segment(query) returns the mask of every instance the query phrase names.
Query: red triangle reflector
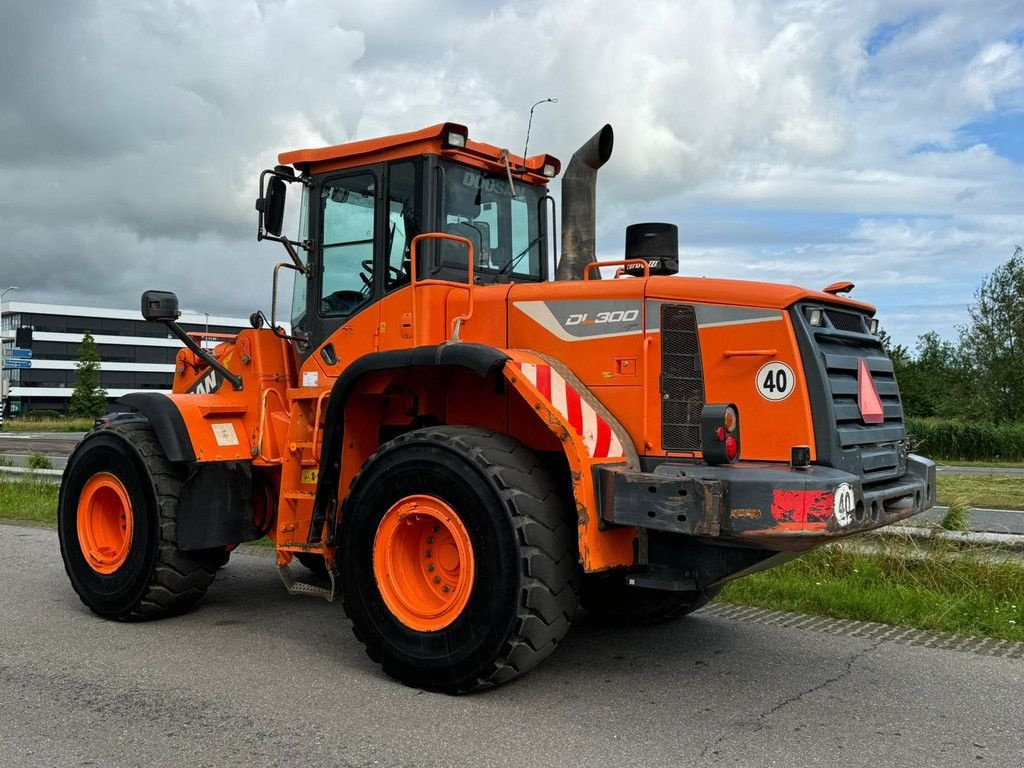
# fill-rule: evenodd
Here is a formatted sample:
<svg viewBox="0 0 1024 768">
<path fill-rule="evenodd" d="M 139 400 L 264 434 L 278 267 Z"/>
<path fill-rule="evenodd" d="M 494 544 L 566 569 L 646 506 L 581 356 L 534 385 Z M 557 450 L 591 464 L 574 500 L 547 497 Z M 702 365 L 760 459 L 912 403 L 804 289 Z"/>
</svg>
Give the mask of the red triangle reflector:
<svg viewBox="0 0 1024 768">
<path fill-rule="evenodd" d="M 865 359 L 860 359 L 858 366 L 858 408 L 865 424 L 877 424 L 884 422 L 884 408 L 877 390 L 876 386 Z"/>
</svg>

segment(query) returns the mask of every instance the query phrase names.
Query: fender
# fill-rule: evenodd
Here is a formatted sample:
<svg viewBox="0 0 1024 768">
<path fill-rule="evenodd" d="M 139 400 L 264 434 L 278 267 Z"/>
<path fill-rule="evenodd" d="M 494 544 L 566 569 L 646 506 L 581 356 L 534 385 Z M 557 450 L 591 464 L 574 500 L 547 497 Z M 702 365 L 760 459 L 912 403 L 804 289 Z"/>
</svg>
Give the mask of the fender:
<svg viewBox="0 0 1024 768">
<path fill-rule="evenodd" d="M 369 372 L 414 367 L 448 366 L 465 368 L 484 378 L 495 368 L 504 364 L 510 358 L 504 351 L 486 345 L 462 342 L 447 342 L 437 345 L 371 353 L 358 358 L 341 373 L 333 385 L 326 407 L 318 478 L 308 542 L 311 546 L 322 541 L 324 525 L 328 518 L 334 519 L 338 503 L 338 489 L 341 473 L 341 456 L 344 437 L 344 413 L 347 402 L 360 378 Z"/>
<path fill-rule="evenodd" d="M 194 462 L 196 457 L 190 436 L 181 412 L 171 399 L 163 393 L 135 393 L 122 396 L 116 401 L 142 413 L 150 423 L 167 459 L 172 462 Z"/>
<path fill-rule="evenodd" d="M 556 360 L 529 350 L 513 350 L 503 372 L 506 378 L 561 442 L 569 464 L 577 513 L 580 558 L 587 572 L 632 565 L 635 558 L 633 548 L 635 529 L 630 527 L 602 530 L 594 480 L 596 466 L 613 463 L 637 471 L 640 467 L 638 454 L 627 432 L 608 410 L 567 367 Z"/>
</svg>

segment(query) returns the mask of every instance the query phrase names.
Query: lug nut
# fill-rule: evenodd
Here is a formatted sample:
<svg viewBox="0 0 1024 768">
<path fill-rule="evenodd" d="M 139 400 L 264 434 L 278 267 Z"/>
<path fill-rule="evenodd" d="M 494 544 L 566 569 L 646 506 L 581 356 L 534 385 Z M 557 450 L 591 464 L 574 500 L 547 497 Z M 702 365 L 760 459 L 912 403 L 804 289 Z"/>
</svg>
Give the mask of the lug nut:
<svg viewBox="0 0 1024 768">
<path fill-rule="evenodd" d="M 448 585 L 444 585 L 442 589 L 442 591 L 446 593 L 450 592 L 450 588 Z"/>
<path fill-rule="evenodd" d="M 432 536 L 428 536 L 426 540 L 427 545 L 432 545 L 434 542 L 434 537 Z"/>
<path fill-rule="evenodd" d="M 439 533 L 439 526 L 436 526 L 436 524 L 433 528 L 433 533 Z"/>
<path fill-rule="evenodd" d="M 435 576 L 434 578 L 433 576 L 433 583 L 437 584 L 441 583 L 441 579 L 439 576 Z"/>
<path fill-rule="evenodd" d="M 432 564 L 428 564 L 427 568 L 428 572 L 432 572 L 436 569 L 435 568 L 434 564 L 430 563 Z"/>
<path fill-rule="evenodd" d="M 425 558 L 429 558 L 428 559 L 432 557 L 432 550 L 427 549 L 425 553 Z"/>
</svg>

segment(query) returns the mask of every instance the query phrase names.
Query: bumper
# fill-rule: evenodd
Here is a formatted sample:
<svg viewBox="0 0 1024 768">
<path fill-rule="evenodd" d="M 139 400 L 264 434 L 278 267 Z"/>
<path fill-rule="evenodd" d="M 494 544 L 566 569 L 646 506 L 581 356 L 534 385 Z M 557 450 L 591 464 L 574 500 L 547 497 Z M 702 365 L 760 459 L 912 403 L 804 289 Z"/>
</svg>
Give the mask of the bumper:
<svg viewBox="0 0 1024 768">
<path fill-rule="evenodd" d="M 935 463 L 913 454 L 907 458 L 907 471 L 901 478 L 885 483 L 864 486 L 859 477 L 840 470 L 817 466 L 796 470 L 787 465 L 749 462 L 726 466 L 708 466 L 664 462 L 645 472 L 631 472 L 605 465 L 597 468 L 602 520 L 606 523 L 748 545 L 775 551 L 801 551 L 833 539 L 884 526 L 926 510 L 935 504 Z"/>
</svg>

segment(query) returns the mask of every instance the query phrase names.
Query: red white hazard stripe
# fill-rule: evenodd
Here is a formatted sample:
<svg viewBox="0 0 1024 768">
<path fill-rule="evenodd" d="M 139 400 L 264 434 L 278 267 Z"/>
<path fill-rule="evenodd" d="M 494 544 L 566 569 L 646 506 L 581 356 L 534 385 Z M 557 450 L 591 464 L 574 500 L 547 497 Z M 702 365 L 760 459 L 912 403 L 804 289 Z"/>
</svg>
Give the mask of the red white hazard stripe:
<svg viewBox="0 0 1024 768">
<path fill-rule="evenodd" d="M 597 413 L 595 409 L 572 388 L 559 373 L 550 366 L 545 364 L 522 363 L 515 360 L 515 365 L 520 368 L 525 378 L 538 389 L 540 393 L 566 420 L 575 431 L 581 436 L 591 458 L 616 458 L 625 455 L 620 441 L 606 421 Z"/>
</svg>

